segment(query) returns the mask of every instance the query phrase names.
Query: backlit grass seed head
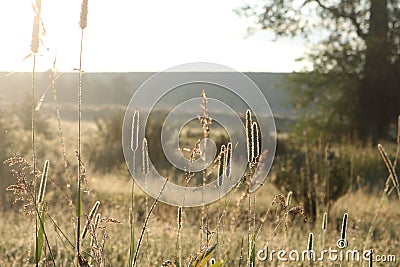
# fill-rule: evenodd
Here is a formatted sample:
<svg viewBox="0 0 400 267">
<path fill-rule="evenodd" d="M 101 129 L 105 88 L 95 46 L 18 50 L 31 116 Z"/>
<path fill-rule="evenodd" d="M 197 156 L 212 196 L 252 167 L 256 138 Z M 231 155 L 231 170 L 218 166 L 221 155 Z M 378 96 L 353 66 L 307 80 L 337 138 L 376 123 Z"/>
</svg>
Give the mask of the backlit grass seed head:
<svg viewBox="0 0 400 267">
<path fill-rule="evenodd" d="M 81 238 L 82 240 L 85 239 L 88 229 L 88 227 L 97 211 L 99 207 L 100 203 L 100 201 L 96 201 L 88 215 L 87 223 L 86 224 L 82 232 Z"/>
<path fill-rule="evenodd" d="M 232 144 L 233 143 L 229 142 L 226 147 L 225 167 L 226 177 L 230 177 L 231 172 L 232 158 Z"/>
<path fill-rule="evenodd" d="M 247 150 L 248 162 L 252 162 L 253 156 L 252 137 L 252 123 L 251 112 L 252 111 L 248 110 L 246 112 L 246 130 Z"/>
<path fill-rule="evenodd" d="M 292 195 L 293 193 L 294 192 L 290 191 L 287 196 L 286 199 L 286 204 L 285 202 L 286 207 L 289 207 L 291 205 Z"/>
<path fill-rule="evenodd" d="M 219 157 L 218 173 L 218 177 L 217 184 L 218 186 L 222 186 L 223 178 L 225 174 L 225 157 L 226 149 L 225 145 L 222 145 L 221 147 L 221 151 Z"/>
<path fill-rule="evenodd" d="M 251 143 L 252 149 L 252 162 L 255 163 L 257 162 L 259 154 L 259 134 L 258 127 L 256 122 L 253 122 L 252 125 L 251 129 L 252 133 L 252 141 L 251 139 L 252 145 Z"/>
<path fill-rule="evenodd" d="M 348 220 L 348 215 L 346 212 L 343 217 L 342 223 L 341 234 L 341 239 L 344 240 L 346 239 L 347 224 Z"/>
<path fill-rule="evenodd" d="M 212 123 L 212 118 L 208 116 L 208 114 L 207 105 L 208 101 L 205 90 L 202 90 L 201 96 L 202 100 L 202 104 L 201 107 L 203 112 L 203 116 L 199 118 L 203 131 L 204 138 L 208 138 L 210 134 L 210 131 Z"/>
<path fill-rule="evenodd" d="M 36 2 L 34 6 L 33 6 L 35 14 L 33 22 L 32 36 L 31 45 L 31 50 L 34 54 L 38 53 L 40 38 L 40 28 L 41 22 L 40 24 L 41 8 L 41 0 L 36 0 Z"/>
<path fill-rule="evenodd" d="M 39 204 L 43 202 L 44 198 L 45 191 L 46 187 L 48 172 L 49 165 L 49 161 L 47 160 L 46 159 L 44 166 L 41 179 L 39 192 L 38 197 L 38 202 Z"/>
<path fill-rule="evenodd" d="M 88 0 L 83 0 L 81 5 L 80 22 L 79 24 L 81 29 L 83 30 L 84 29 L 87 27 L 87 23 L 88 7 Z"/>
<path fill-rule="evenodd" d="M 136 109 L 132 118 L 131 135 L 131 150 L 135 153 L 138 147 L 139 137 L 139 111 L 137 110 Z"/>
<path fill-rule="evenodd" d="M 145 138 L 143 138 L 142 145 L 142 160 L 143 174 L 146 175 L 149 173 L 149 163 L 148 146 L 147 139 Z"/>
<path fill-rule="evenodd" d="M 326 211 L 323 215 L 322 226 L 322 230 L 326 231 L 327 227 L 327 213 Z"/>
</svg>

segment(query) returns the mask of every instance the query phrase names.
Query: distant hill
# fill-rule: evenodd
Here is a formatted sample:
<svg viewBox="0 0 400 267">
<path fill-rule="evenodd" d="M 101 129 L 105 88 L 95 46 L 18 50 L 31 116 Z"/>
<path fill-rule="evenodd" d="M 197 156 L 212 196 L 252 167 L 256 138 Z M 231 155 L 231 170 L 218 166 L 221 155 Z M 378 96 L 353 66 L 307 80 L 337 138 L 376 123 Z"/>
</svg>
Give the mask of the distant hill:
<svg viewBox="0 0 400 267">
<path fill-rule="evenodd" d="M 91 119 L 104 116 L 118 109 L 124 109 L 127 105 L 136 89 L 145 81 L 155 73 L 148 72 L 137 72 L 133 73 L 84 73 L 83 78 L 83 95 L 84 119 Z M 291 107 L 289 104 L 289 95 L 283 88 L 283 83 L 289 74 L 277 73 L 244 73 L 257 85 L 268 100 L 270 106 L 275 116 L 279 118 L 289 118 L 291 115 Z M 16 105 L 22 101 L 28 103 L 31 92 L 31 73 L 15 73 L 9 74 L 4 72 L 0 74 L 0 105 L 4 105 L 12 103 Z M 75 113 L 77 94 L 78 77 L 77 73 L 60 73 L 55 83 L 57 94 L 57 99 L 62 108 L 62 114 L 64 119 L 76 119 Z M 51 86 L 51 80 L 50 73 L 38 73 L 36 80 L 36 96 L 38 100 L 44 94 L 44 100 L 41 112 L 48 113 L 54 111 L 53 92 Z M 231 75 L 228 73 L 221 73 L 221 75 Z M 188 75 L 183 72 L 178 75 Z M 230 99 L 225 99 L 228 104 Z M 230 101 L 233 106 L 235 101 Z"/>
</svg>

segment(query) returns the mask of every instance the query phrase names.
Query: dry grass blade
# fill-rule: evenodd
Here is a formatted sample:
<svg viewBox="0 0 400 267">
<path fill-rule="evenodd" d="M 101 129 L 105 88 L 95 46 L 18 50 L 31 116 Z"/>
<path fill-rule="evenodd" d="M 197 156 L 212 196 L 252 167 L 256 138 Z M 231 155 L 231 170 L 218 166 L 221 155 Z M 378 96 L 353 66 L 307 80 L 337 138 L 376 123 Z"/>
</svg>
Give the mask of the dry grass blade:
<svg viewBox="0 0 400 267">
<path fill-rule="evenodd" d="M 378 148 L 381 155 L 385 163 L 394 186 L 396 189 L 399 198 L 400 200 L 400 195 L 399 184 L 397 176 L 394 168 L 386 152 L 381 144 L 378 144 Z"/>
<path fill-rule="evenodd" d="M 49 165 L 49 161 L 47 160 L 46 159 L 42 174 L 42 178 L 41 179 L 39 192 L 38 197 L 38 204 L 41 204 L 43 201 L 46 187 L 47 181 L 48 171 Z"/>
<path fill-rule="evenodd" d="M 158 196 L 154 201 L 147 215 L 143 224 L 142 230 L 138 242 L 133 260 L 132 266 L 135 267 L 137 266 L 137 259 L 140 251 L 141 243 L 143 239 L 149 221 L 152 213 L 158 202 L 163 192 L 168 181 L 168 179 L 165 179 L 165 181 L 160 191 Z"/>
<path fill-rule="evenodd" d="M 88 229 L 89 225 L 91 224 L 92 220 L 98 209 L 100 205 L 100 201 L 96 201 L 89 213 L 87 220 L 87 222 L 82 232 L 81 239 L 84 240 L 86 236 Z"/>
</svg>

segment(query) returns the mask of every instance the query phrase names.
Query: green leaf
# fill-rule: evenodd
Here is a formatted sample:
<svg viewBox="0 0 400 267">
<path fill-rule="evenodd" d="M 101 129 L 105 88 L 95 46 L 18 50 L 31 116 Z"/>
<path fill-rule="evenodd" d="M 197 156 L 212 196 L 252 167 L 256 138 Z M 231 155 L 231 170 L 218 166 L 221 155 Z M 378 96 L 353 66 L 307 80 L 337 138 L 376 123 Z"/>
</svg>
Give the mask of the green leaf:
<svg viewBox="0 0 400 267">
<path fill-rule="evenodd" d="M 39 218 L 39 222 L 40 222 L 37 234 L 37 240 L 36 244 L 37 244 L 36 250 L 37 248 L 37 254 L 36 252 L 37 258 L 35 259 L 35 263 L 38 264 L 40 260 L 43 246 L 44 240 L 44 227 L 45 217 L 46 207 L 46 203 L 44 203 L 41 214 Z"/>
<path fill-rule="evenodd" d="M 250 257 L 249 262 L 251 267 L 254 267 L 256 262 L 255 244 L 255 237 L 253 233 L 251 240 L 250 241 L 250 252 L 249 250 Z"/>
<path fill-rule="evenodd" d="M 193 258 L 189 264 L 189 267 L 202 267 L 206 266 L 207 263 L 211 257 L 213 252 L 215 249 L 217 245 L 217 243 L 207 249 L 204 249 L 198 253 L 198 255 L 194 258 Z"/>
<path fill-rule="evenodd" d="M 130 235 L 130 242 L 129 259 L 129 267 L 131 267 L 133 262 L 134 252 L 135 242 L 134 225 L 133 215 L 131 211 L 131 220 L 130 218 L 131 223 L 130 227 L 131 232 Z"/>
<path fill-rule="evenodd" d="M 77 195 L 76 202 L 76 216 L 77 218 L 81 216 L 82 212 L 82 200 L 81 193 L 79 190 Z"/>
</svg>

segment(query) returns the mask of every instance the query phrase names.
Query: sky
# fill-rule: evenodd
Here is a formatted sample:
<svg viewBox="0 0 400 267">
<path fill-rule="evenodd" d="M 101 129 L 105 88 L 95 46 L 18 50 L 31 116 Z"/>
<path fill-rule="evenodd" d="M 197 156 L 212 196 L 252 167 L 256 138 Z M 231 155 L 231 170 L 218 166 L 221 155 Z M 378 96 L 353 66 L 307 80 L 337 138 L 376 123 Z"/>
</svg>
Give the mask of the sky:
<svg viewBox="0 0 400 267">
<path fill-rule="evenodd" d="M 306 52 L 306 45 L 302 40 L 287 39 L 274 41 L 271 33 L 260 30 L 248 37 L 247 28 L 252 25 L 249 19 L 240 17 L 233 11 L 244 4 L 247 0 L 204 0 L 200 1 L 188 0 L 94 0 L 89 0 L 88 25 L 84 32 L 83 53 L 83 70 L 87 72 L 114 72 L 159 71 L 178 65 L 193 62 L 208 62 L 221 64 L 240 71 L 263 72 L 290 72 L 300 70 L 305 67 L 305 63 L 294 62 Z M 72 71 L 79 67 L 79 53 L 81 32 L 79 21 L 81 0 L 42 0 L 42 19 L 45 31 L 37 59 L 37 71 L 45 71 L 51 68 L 55 58 L 57 71 Z M 2 39 L 0 47 L 0 71 L 32 71 L 32 57 L 25 58 L 30 52 L 30 47 L 34 12 L 32 6 L 34 0 L 0 0 L 0 20 Z"/>
</svg>

